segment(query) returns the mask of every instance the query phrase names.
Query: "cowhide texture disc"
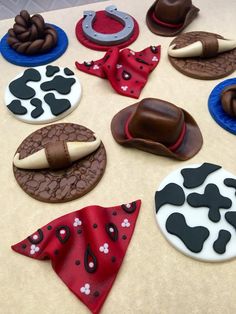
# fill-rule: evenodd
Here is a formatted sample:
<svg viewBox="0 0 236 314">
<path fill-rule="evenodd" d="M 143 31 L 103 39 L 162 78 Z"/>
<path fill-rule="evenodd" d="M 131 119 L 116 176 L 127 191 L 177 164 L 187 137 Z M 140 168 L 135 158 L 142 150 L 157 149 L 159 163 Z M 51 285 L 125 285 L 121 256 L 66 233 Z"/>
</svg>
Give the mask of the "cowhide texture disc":
<svg viewBox="0 0 236 314">
<path fill-rule="evenodd" d="M 49 123 L 60 119 L 66 116 L 74 110 L 78 105 L 82 94 L 80 82 L 69 68 L 64 68 L 56 66 L 48 65 L 35 68 L 29 68 L 17 75 L 8 85 L 5 92 L 5 105 L 14 117 L 26 123 L 39 124 Z"/>
<path fill-rule="evenodd" d="M 190 257 L 204 261 L 214 262 L 218 262 L 234 258 L 236 255 L 236 176 L 216 165 L 208 163 L 190 165 L 174 171 L 167 176 L 161 183 L 155 195 L 155 208 L 157 223 L 167 240 L 177 249 Z"/>
<path fill-rule="evenodd" d="M 51 203 L 67 202 L 80 197 L 92 190 L 101 179 L 105 170 L 106 164 L 106 151 L 102 142 L 100 146 L 96 151 L 84 158 L 75 162 L 68 168 L 61 170 L 52 170 L 48 169 L 38 170 L 27 170 L 16 168 L 13 164 L 13 169 L 16 180 L 23 190 L 32 197 L 40 201 Z M 59 123 L 44 127 L 31 134 L 21 143 L 16 152 L 20 152 L 20 159 L 24 158 L 45 147 L 47 143 L 60 140 L 71 141 L 92 141 L 95 139 L 92 131 L 83 126 L 70 123 Z"/>
<path fill-rule="evenodd" d="M 198 57 L 188 58 L 176 58 L 169 56 L 169 60 L 174 67 L 183 74 L 197 79 L 208 80 L 220 79 L 232 73 L 236 70 L 236 49 L 232 50 L 224 53 L 222 53 L 215 57 L 209 58 L 202 58 Z M 223 38 L 220 35 L 207 32 L 189 32 L 180 35 L 175 38 L 170 45 L 176 44 L 176 49 L 184 47 L 198 40 L 202 37 L 215 36 L 218 38 Z"/>
</svg>

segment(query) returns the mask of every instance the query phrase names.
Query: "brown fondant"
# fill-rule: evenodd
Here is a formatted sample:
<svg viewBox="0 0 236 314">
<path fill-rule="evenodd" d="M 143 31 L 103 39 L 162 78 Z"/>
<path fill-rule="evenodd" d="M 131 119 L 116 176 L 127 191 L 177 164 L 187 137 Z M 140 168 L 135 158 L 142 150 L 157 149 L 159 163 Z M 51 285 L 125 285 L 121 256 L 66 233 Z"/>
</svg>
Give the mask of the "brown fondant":
<svg viewBox="0 0 236 314">
<path fill-rule="evenodd" d="M 219 47 L 217 37 L 213 35 L 214 36 L 205 36 L 202 38 L 200 40 L 202 44 L 203 49 L 202 56 L 204 58 L 209 58 L 214 57 L 218 55 L 218 51 Z"/>
<path fill-rule="evenodd" d="M 13 164 L 13 169 L 16 180 L 23 190 L 32 197 L 40 201 L 52 203 L 66 202 L 80 197 L 92 190 L 101 179 L 105 170 L 106 164 L 106 152 L 103 144 L 101 143 L 100 147 L 93 153 L 73 163 L 72 165 L 65 169 L 56 171 L 48 169 L 38 170 L 26 170 L 17 168 Z M 31 134 L 22 142 L 17 151 L 20 155 L 20 159 L 24 158 L 42 149 L 47 145 L 60 141 L 72 142 L 75 141 L 94 141 L 94 136 L 92 131 L 83 126 L 70 123 L 57 123 L 40 129 Z"/>
<path fill-rule="evenodd" d="M 9 29 L 8 34 L 9 36 L 7 40 L 8 44 L 16 51 L 23 54 L 32 55 L 41 53 L 45 53 L 52 49 L 57 43 L 57 33 L 55 29 L 51 26 L 45 23 L 43 18 L 40 14 L 36 14 L 31 17 L 27 11 L 24 10 L 20 12 L 20 15 L 15 16 L 15 23 L 11 29 Z"/>
<path fill-rule="evenodd" d="M 163 100 L 148 98 L 149 99 L 144 99 L 140 102 L 127 107 L 116 114 L 113 118 L 111 124 L 111 129 L 114 139 L 120 144 L 127 147 L 132 147 L 158 155 L 168 156 L 180 160 L 186 160 L 194 156 L 201 148 L 203 141 L 200 130 L 197 124 L 190 114 L 184 110 L 174 105 Z M 185 134 L 180 144 L 174 152 L 168 147 L 167 143 L 174 144 L 184 126 L 185 126 Z M 133 138 L 128 138 L 125 130 L 127 123 L 128 120 L 128 129 Z M 158 138 L 162 139 L 162 143 L 158 141 Z M 165 122 L 161 123 L 162 117 Z M 154 131 L 156 135 L 152 135 Z"/>
<path fill-rule="evenodd" d="M 190 24 L 197 15 L 199 10 L 193 5 L 191 0 L 156 0 L 154 4 L 150 8 L 147 13 L 146 20 L 148 26 L 151 31 L 156 34 L 163 36 L 174 36 L 181 32 L 186 26 Z M 159 23 L 158 24 L 158 20 L 164 23 L 170 24 L 177 27 L 172 27 Z"/>
<path fill-rule="evenodd" d="M 232 117 L 236 117 L 236 84 L 228 86 L 222 91 L 221 96 L 221 101 L 222 107 L 225 112 Z"/>
<path fill-rule="evenodd" d="M 67 145 L 65 141 L 58 141 L 54 143 L 50 143 L 46 144 L 45 149 L 47 160 L 49 164 L 50 169 L 55 169 L 53 170 L 66 168 L 70 166 L 72 162 L 71 161 L 69 154 Z"/>
<path fill-rule="evenodd" d="M 222 78 L 230 74 L 235 71 L 236 67 L 236 49 L 219 54 L 215 57 L 207 58 L 196 57 L 186 58 L 176 58 L 169 56 L 169 59 L 171 63 L 177 70 L 185 75 L 198 79 L 209 80 L 217 79 Z M 189 45 L 197 41 L 210 38 L 209 41 L 213 41 L 212 37 L 223 39 L 223 37 L 217 34 L 206 32 L 190 32 L 181 34 L 174 39 L 170 44 L 171 45 L 175 44 L 175 50 Z"/>
</svg>

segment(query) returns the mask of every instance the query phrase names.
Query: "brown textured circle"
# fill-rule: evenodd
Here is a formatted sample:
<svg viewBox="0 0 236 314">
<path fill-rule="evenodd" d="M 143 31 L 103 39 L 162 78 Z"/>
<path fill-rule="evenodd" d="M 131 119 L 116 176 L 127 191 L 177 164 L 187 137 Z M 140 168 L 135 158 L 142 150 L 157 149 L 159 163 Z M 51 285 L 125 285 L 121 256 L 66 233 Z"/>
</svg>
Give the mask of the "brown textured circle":
<svg viewBox="0 0 236 314">
<path fill-rule="evenodd" d="M 231 51 L 219 54 L 218 56 L 206 59 L 198 57 L 190 58 L 176 58 L 169 56 L 169 59 L 172 65 L 179 71 L 185 75 L 198 79 L 208 80 L 212 80 L 222 78 L 232 73 L 236 70 L 236 49 L 231 50 Z M 178 36 L 172 41 L 170 45 L 176 44 L 176 49 L 184 47 L 198 40 L 203 37 L 214 36 L 218 38 L 223 38 L 222 36 L 215 34 L 207 32 L 188 32 Z"/>
<path fill-rule="evenodd" d="M 27 170 L 16 168 L 13 164 L 13 169 L 15 177 L 18 183 L 25 192 L 34 198 L 40 201 L 52 203 L 62 202 L 66 202 L 80 197 L 92 190 L 101 179 L 105 170 L 106 164 L 106 153 L 104 145 L 101 143 L 100 147 L 95 152 L 84 158 L 75 162 L 68 168 L 58 171 L 53 171 L 48 169 L 40 170 Z M 47 143 L 61 140 L 65 140 L 69 142 L 74 141 L 91 141 L 95 139 L 92 131 L 83 126 L 70 123 L 57 123 L 59 124 L 50 125 L 42 128 L 29 135 L 21 144 L 17 150 L 20 154 L 20 158 L 24 158 L 43 148 Z"/>
</svg>

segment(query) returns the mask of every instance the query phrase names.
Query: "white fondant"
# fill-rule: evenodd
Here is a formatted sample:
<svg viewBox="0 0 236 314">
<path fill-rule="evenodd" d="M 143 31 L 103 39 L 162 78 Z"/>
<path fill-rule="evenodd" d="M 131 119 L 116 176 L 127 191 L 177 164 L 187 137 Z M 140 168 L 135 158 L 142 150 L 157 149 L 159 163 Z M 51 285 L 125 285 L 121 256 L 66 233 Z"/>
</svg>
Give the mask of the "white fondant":
<svg viewBox="0 0 236 314">
<path fill-rule="evenodd" d="M 105 253 L 103 254 L 108 254 L 109 252 L 109 245 L 106 243 L 103 244 L 103 245 L 99 247 L 99 251 Z"/>
<path fill-rule="evenodd" d="M 75 218 L 74 221 L 73 226 L 76 227 L 82 225 L 82 221 L 78 218 Z"/>
<path fill-rule="evenodd" d="M 78 105 L 81 98 L 82 92 L 81 85 L 78 78 L 74 75 L 67 76 L 64 72 L 64 68 L 60 67 L 60 71 L 49 77 L 46 76 L 46 65 L 34 68 L 39 71 L 41 75 L 41 80 L 37 82 L 28 82 L 27 85 L 35 90 L 36 93 L 34 97 L 28 100 L 23 100 L 14 96 L 10 91 L 8 85 L 5 92 L 5 106 L 9 105 L 13 100 L 20 100 L 22 105 L 27 109 L 27 113 L 24 115 L 17 115 L 8 110 L 14 117 L 24 122 L 34 124 L 44 124 L 53 122 L 63 118 L 72 112 Z M 66 78 L 73 78 L 77 81 L 72 85 L 70 94 L 62 95 L 56 91 L 52 91 L 44 92 L 40 87 L 41 84 L 47 81 L 52 81 L 53 77 L 59 75 L 60 75 Z M 48 93 L 53 93 L 57 99 L 67 99 L 71 102 L 71 107 L 60 115 L 56 116 L 53 115 L 48 104 L 44 100 L 44 96 Z M 31 117 L 31 112 L 36 108 L 29 102 L 34 98 L 39 98 L 42 102 L 42 107 L 44 111 L 42 115 L 35 119 Z M 22 76 L 25 70 L 24 70 L 13 79 L 12 81 Z"/>
<path fill-rule="evenodd" d="M 168 183 L 176 183 L 184 190 L 185 196 L 185 203 L 181 206 L 177 206 L 169 204 L 163 205 L 156 214 L 156 219 L 161 231 L 166 238 L 176 249 L 193 258 L 210 262 L 218 262 L 228 260 L 236 257 L 236 232 L 232 225 L 229 224 L 225 219 L 225 212 L 236 211 L 236 202 L 235 189 L 226 186 L 223 182 L 225 178 L 231 178 L 236 179 L 236 176 L 221 168 L 209 174 L 205 181 L 201 186 L 192 189 L 188 189 L 183 186 L 183 177 L 180 171 L 185 168 L 197 168 L 202 164 L 192 164 L 178 169 L 169 174 L 161 183 L 158 189 L 158 191 L 162 190 Z M 169 233 L 166 229 L 166 221 L 171 214 L 176 212 L 184 215 L 187 225 L 191 227 L 201 226 L 205 227 L 209 230 L 210 234 L 204 243 L 202 251 L 198 253 L 194 253 L 187 248 L 180 238 Z M 192 193 L 198 193 L 203 194 L 205 189 L 205 187 L 209 184 L 214 184 L 218 186 L 219 190 L 222 195 L 231 199 L 232 201 L 232 206 L 228 209 L 220 209 L 221 218 L 219 222 L 215 223 L 208 219 L 208 215 L 209 209 L 206 207 L 202 207 L 194 208 L 189 205 L 186 200 L 188 195 Z M 219 254 L 214 251 L 213 246 L 214 242 L 217 240 L 220 229 L 228 230 L 231 234 L 231 238 L 226 247 L 226 250 L 224 254 Z M 156 213 L 156 209 L 154 207 L 155 213 Z"/>
<path fill-rule="evenodd" d="M 121 222 L 121 226 L 125 228 L 126 226 L 127 228 L 130 227 L 130 224 L 128 220 L 129 219 L 124 219 L 122 223 Z"/>
</svg>

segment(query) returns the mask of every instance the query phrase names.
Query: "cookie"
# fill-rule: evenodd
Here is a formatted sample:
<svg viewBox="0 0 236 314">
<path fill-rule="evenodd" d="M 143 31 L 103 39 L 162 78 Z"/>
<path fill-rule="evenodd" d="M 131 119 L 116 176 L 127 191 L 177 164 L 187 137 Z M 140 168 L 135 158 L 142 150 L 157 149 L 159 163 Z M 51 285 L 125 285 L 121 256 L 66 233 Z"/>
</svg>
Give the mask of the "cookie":
<svg viewBox="0 0 236 314">
<path fill-rule="evenodd" d="M 48 65 L 35 68 L 29 68 L 15 77 L 9 84 L 5 92 L 5 105 L 14 117 L 26 123 L 39 124 L 49 123 L 60 119 L 66 116 L 74 110 L 78 106 L 81 96 L 81 86 L 79 80 L 69 68 L 64 68 L 56 66 Z"/>
<path fill-rule="evenodd" d="M 17 167 L 13 164 L 13 172 L 18 183 L 23 190 L 32 197 L 40 201 L 52 203 L 62 202 L 66 202 L 80 197 L 92 190 L 101 179 L 105 170 L 106 164 L 106 152 L 103 144 L 101 142 L 99 146 L 95 151 L 79 160 L 75 161 L 63 169 L 54 169 L 55 167 L 39 169 L 25 169 Z M 87 142 L 91 143 L 94 139 L 94 135 L 92 131 L 83 126 L 70 123 L 61 123 L 44 127 L 36 131 L 27 137 L 21 144 L 17 150 L 14 160 L 23 160 L 27 157 L 42 151 L 44 149 L 47 155 L 53 159 L 53 146 L 64 141 L 68 147 L 71 142 Z M 54 161 L 47 158 L 52 166 Z"/>
<path fill-rule="evenodd" d="M 232 73 L 236 70 L 236 49 L 218 54 L 217 56 L 209 57 L 210 58 L 195 57 L 181 58 L 173 57 L 169 55 L 169 60 L 174 67 L 180 72 L 185 75 L 189 76 L 193 78 L 205 80 L 212 80 L 222 78 Z M 207 32 L 188 32 L 178 36 L 171 42 L 170 47 L 175 44 L 175 49 L 183 48 L 197 41 L 204 40 L 209 40 L 210 36 L 211 38 L 224 39 L 220 35 Z"/>
<path fill-rule="evenodd" d="M 193 258 L 210 262 L 218 262 L 228 260 L 236 257 L 236 210 L 236 176 L 225 170 L 220 166 L 208 163 L 202 164 L 196 164 L 181 168 L 170 173 L 161 183 L 155 195 L 155 208 L 157 223 L 163 234 L 170 243 L 179 251 Z"/>
</svg>

